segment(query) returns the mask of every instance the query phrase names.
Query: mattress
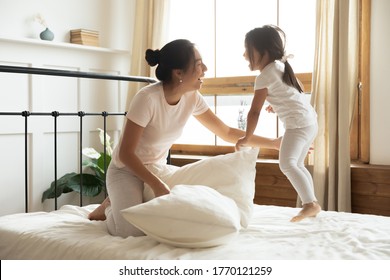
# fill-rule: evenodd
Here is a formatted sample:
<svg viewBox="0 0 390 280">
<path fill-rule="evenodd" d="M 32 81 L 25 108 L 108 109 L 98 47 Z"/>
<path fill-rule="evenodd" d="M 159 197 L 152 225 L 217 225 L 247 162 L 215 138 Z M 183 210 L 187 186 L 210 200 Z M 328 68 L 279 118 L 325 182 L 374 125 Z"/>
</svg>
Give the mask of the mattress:
<svg viewBox="0 0 390 280">
<path fill-rule="evenodd" d="M 390 260 L 390 217 L 327 211 L 323 211 L 315 218 L 309 218 L 297 223 L 290 223 L 290 218 L 298 213 L 299 208 L 254 205 L 254 210 L 248 227 L 241 230 L 237 237 L 227 244 L 209 248 L 196 249 L 176 247 L 160 243 L 148 236 L 122 238 L 113 236 L 107 232 L 105 221 L 89 221 L 87 215 L 98 205 L 90 205 L 82 207 L 66 205 L 56 211 L 48 212 L 39 212 L 16 214 L 0 217 L 0 260 L 14 260 L 18 259 L 31 260 L 35 259 L 46 260 L 77 260 L 81 259 L 90 260 L 224 260 L 350 260 L 358 259 L 365 260 Z"/>
</svg>

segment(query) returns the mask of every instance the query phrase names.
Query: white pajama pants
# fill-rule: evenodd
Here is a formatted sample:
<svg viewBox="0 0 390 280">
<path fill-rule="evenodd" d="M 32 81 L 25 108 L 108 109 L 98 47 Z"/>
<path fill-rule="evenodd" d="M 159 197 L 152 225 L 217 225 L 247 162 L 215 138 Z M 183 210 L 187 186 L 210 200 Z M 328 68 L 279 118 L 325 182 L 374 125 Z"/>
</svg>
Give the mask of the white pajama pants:
<svg viewBox="0 0 390 280">
<path fill-rule="evenodd" d="M 279 165 L 281 170 L 287 177 L 297 192 L 303 204 L 317 201 L 314 191 L 313 179 L 309 171 L 305 168 L 304 161 L 313 142 L 318 132 L 318 126 L 317 123 L 308 127 L 293 129 L 286 129 L 284 136 L 283 136 L 279 154 Z"/>
<path fill-rule="evenodd" d="M 111 206 L 106 209 L 106 221 L 108 230 L 111 235 L 124 237 L 125 238 L 129 236 L 139 236 L 144 235 L 144 233 L 124 219 L 120 211 L 129 207 L 139 204 L 143 202 L 143 197 L 144 183 L 126 167 L 120 168 L 116 167 L 114 164 L 110 164 L 107 170 L 106 183 L 107 187 L 108 197 L 110 198 Z"/>
</svg>

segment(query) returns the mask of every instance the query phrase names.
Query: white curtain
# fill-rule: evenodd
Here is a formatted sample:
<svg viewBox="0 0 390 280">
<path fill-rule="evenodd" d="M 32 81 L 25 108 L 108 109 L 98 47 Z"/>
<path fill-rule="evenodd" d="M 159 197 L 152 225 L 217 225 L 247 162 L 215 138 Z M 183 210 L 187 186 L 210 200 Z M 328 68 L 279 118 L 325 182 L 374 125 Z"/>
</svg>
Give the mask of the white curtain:
<svg viewBox="0 0 390 280">
<path fill-rule="evenodd" d="M 135 23 L 131 60 L 131 68 L 130 75 L 135 76 L 143 76 L 152 77 L 154 73 L 151 70 L 145 60 L 145 52 L 147 48 L 156 49 L 160 49 L 166 37 L 166 24 L 165 23 L 169 16 L 169 0 L 136 0 L 135 9 Z M 139 89 L 146 85 L 141 83 L 130 83 L 126 105 L 127 109 L 133 97 Z"/>
<path fill-rule="evenodd" d="M 318 114 L 319 132 L 314 144 L 314 151 L 309 160 L 314 164 L 313 174 L 316 196 L 324 210 L 329 210 L 351 212 L 350 153 L 349 134 L 358 82 L 359 13 L 358 0 L 317 0 L 316 49 L 313 76 L 313 85 L 312 102 Z"/>
</svg>

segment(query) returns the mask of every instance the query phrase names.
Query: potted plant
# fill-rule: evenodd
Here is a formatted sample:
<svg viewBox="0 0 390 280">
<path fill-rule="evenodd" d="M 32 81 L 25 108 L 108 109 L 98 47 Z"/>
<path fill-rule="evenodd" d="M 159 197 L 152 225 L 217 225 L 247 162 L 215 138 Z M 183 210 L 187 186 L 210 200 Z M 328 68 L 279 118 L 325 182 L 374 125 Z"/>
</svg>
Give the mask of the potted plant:
<svg viewBox="0 0 390 280">
<path fill-rule="evenodd" d="M 55 182 L 57 182 L 56 193 L 56 197 L 58 197 L 62 194 L 74 191 L 80 193 L 80 183 L 82 177 L 82 195 L 84 196 L 93 197 L 99 195 L 102 191 L 106 189 L 105 181 L 106 177 L 105 171 L 111 161 L 112 149 L 112 144 L 110 141 L 110 136 L 105 133 L 106 147 L 106 159 L 104 162 L 104 152 L 98 152 L 92 148 L 84 148 L 81 153 L 88 158 L 81 163 L 87 169 L 84 171 L 90 171 L 90 173 L 84 172 L 82 174 L 73 172 L 64 175 L 55 181 L 53 181 L 48 189 L 43 192 L 41 201 L 43 202 L 47 199 L 55 198 Z M 104 145 L 104 131 L 99 128 L 99 136 L 101 144 Z"/>
<path fill-rule="evenodd" d="M 41 14 L 37 14 L 35 17 L 35 21 L 36 21 L 42 25 L 45 29 L 40 33 L 40 38 L 43 40 L 52 41 L 54 38 L 54 33 L 49 29 L 47 24 L 45 20 Z"/>
</svg>

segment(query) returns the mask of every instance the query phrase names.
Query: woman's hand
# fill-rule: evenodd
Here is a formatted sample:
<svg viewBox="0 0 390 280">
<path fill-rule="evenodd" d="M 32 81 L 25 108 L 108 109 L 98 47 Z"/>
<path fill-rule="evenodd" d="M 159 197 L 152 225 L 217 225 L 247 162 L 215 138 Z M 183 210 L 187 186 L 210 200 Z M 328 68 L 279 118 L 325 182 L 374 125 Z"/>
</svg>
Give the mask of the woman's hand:
<svg viewBox="0 0 390 280">
<path fill-rule="evenodd" d="M 155 197 L 157 197 L 165 195 L 170 193 L 170 189 L 168 185 L 161 181 L 159 185 L 156 185 L 152 188 L 155 195 Z"/>
<path fill-rule="evenodd" d="M 247 145 L 249 141 L 249 138 L 245 136 L 240 138 L 239 139 L 236 144 L 235 146 L 235 150 L 238 151 L 244 146 L 248 146 Z"/>
<path fill-rule="evenodd" d="M 276 150 L 280 150 L 280 148 L 283 136 L 282 138 L 282 136 L 278 138 L 277 138 L 274 140 L 273 141 L 274 149 Z"/>
</svg>

